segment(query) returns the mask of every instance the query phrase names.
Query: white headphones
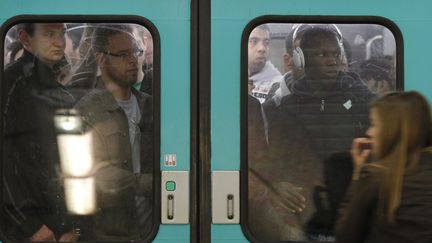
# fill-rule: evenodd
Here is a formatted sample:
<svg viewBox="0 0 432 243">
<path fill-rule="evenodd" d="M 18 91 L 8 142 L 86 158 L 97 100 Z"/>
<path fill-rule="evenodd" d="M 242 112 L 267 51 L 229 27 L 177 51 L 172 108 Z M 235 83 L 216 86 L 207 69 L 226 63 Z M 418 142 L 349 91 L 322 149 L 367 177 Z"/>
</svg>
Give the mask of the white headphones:
<svg viewBox="0 0 432 243">
<path fill-rule="evenodd" d="M 295 47 L 295 42 L 298 37 L 299 33 L 302 32 L 303 34 L 311 29 L 318 28 L 328 28 L 335 32 L 337 37 L 341 52 L 341 58 L 343 58 L 345 54 L 344 52 L 343 43 L 343 38 L 341 33 L 338 27 L 334 24 L 297 24 L 299 25 L 293 27 L 294 31 L 292 41 L 293 48 L 292 49 L 292 59 L 295 66 L 300 69 L 304 69 L 305 67 L 305 59 L 304 54 L 300 46 Z"/>
</svg>

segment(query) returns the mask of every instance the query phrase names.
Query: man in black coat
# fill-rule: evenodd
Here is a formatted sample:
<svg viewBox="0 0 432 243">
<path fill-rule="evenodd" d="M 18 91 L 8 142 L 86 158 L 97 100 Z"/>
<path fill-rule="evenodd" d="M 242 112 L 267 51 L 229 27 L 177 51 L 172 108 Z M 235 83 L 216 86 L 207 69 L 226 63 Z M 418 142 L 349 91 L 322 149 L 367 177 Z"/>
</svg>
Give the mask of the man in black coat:
<svg viewBox="0 0 432 243">
<path fill-rule="evenodd" d="M 56 170 L 59 161 L 53 119 L 53 115 L 56 109 L 72 107 L 75 98 L 62 86 L 61 81 L 67 73 L 69 67 L 64 55 L 65 43 L 65 25 L 61 23 L 25 23 L 17 25 L 18 37 L 25 50 L 21 58 L 5 67 L 4 75 L 2 80 L 4 109 L 3 128 L 3 191 L 4 204 L 3 219 L 6 227 L 4 233 L 14 241 L 54 241 L 58 240 L 73 241 L 77 238 L 72 232 L 72 221 L 66 213 L 63 191 L 60 180 Z"/>
<path fill-rule="evenodd" d="M 302 188 L 301 193 L 306 198 L 305 207 L 297 210 L 293 216 L 288 213 L 283 216 L 286 222 L 297 221 L 296 225 L 303 229 L 304 237 L 314 240 L 321 239 L 332 235 L 331 230 L 318 229 L 316 215 L 317 210 L 329 210 L 327 201 L 321 201 L 324 170 L 323 171 L 324 162 L 331 158 L 346 159 L 346 163 L 350 163 L 349 150 L 353 138 L 364 134 L 368 126 L 368 103 L 374 97 L 356 74 L 342 71 L 342 62 L 344 54 L 341 34 L 334 25 L 311 25 L 303 33 L 300 43 L 300 47 L 296 47 L 293 52 L 297 68 L 304 69 L 305 74 L 293 82 L 290 88 L 292 93 L 282 99 L 281 104 L 276 110 L 267 113 L 269 124 L 270 161 L 277 166 L 277 170 L 284 172 L 271 178 L 275 182 L 289 182 L 291 187 L 280 188 L 281 193 L 291 194 L 295 188 Z M 279 240 L 303 240 L 305 239 L 280 236 Z M 319 218 L 328 216 L 320 213 Z M 319 222 L 327 220 L 320 218 Z"/>
</svg>

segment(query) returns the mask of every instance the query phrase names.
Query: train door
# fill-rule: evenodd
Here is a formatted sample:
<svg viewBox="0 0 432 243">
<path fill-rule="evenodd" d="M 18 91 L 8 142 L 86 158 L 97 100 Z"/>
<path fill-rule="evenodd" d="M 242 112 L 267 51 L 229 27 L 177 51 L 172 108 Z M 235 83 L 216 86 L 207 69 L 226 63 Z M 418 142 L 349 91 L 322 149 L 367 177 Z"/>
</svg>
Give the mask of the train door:
<svg viewBox="0 0 432 243">
<path fill-rule="evenodd" d="M 311 242 L 334 241 L 333 229 L 337 206 L 342 198 L 350 179 L 349 141 L 355 136 L 362 136 L 368 125 L 364 105 L 382 92 L 407 89 L 421 92 L 430 99 L 431 92 L 426 66 L 416 64 L 418 59 L 427 62 L 431 50 L 423 40 L 432 33 L 426 28 L 431 22 L 423 8 L 430 4 L 423 1 L 414 2 L 409 8 L 420 15 L 413 16 L 405 10 L 406 3 L 364 1 L 347 4 L 342 1 L 221 1 L 211 1 L 211 129 L 212 213 L 211 238 L 213 242 L 280 242 Z M 317 75 L 323 80 L 334 80 L 339 86 L 325 90 L 313 89 L 314 84 L 302 80 L 318 80 Z M 336 64 L 332 71 L 319 72 L 317 59 L 328 59 Z M 327 41 L 327 37 L 331 39 L 334 52 L 320 49 Z M 341 95 L 340 100 L 331 98 L 331 93 Z M 348 90 L 342 91 L 344 84 Z"/>
<path fill-rule="evenodd" d="M 191 19 L 191 1 L 107 1 L 101 2 L 48 0 L 40 2 L 23 1 L 18 4 L 13 1 L 3 1 L 0 17 L 2 29 L 2 51 L 4 55 L 2 77 L 2 129 L 2 203 L 1 242 L 12 242 L 27 240 L 49 241 L 81 239 L 87 241 L 128 241 L 189 242 L 196 233 L 195 212 L 189 202 L 195 200 L 194 183 L 191 161 L 196 148 L 191 141 L 191 99 Z M 136 106 L 120 102 L 131 99 L 139 101 Z M 89 94 L 99 88 L 109 93 Z M 115 90 L 127 90 L 122 99 Z M 141 141 L 141 149 L 135 150 L 136 141 Z M 137 89 L 145 92 L 145 96 L 137 94 Z M 47 70 L 50 76 L 39 76 Z M 131 129 L 124 129 L 126 120 Z"/>
</svg>

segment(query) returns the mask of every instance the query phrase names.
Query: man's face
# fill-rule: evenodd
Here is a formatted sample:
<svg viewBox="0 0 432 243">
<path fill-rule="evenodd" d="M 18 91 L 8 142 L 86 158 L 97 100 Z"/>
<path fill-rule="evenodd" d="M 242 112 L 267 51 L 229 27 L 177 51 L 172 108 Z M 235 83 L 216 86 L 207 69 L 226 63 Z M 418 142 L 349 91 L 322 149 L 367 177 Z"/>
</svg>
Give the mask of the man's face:
<svg viewBox="0 0 432 243">
<path fill-rule="evenodd" d="M 107 46 L 104 54 L 105 58 L 101 68 L 105 69 L 107 75 L 118 85 L 126 88 L 131 86 L 138 81 L 138 75 L 140 68 L 138 58 L 142 56 L 144 51 L 138 47 L 137 43 L 131 34 L 127 33 L 121 33 L 110 37 L 109 42 Z"/>
<path fill-rule="evenodd" d="M 41 23 L 35 24 L 34 34 L 31 36 L 27 34 L 28 38 L 28 43 L 30 51 L 42 61 L 46 63 L 51 66 L 59 62 L 64 56 L 64 52 L 66 44 L 65 35 L 66 28 L 64 24 L 60 23 Z"/>
<path fill-rule="evenodd" d="M 145 30 L 143 40 L 144 38 L 144 44 L 146 48 L 145 49 L 145 60 L 146 64 L 153 64 L 153 39 L 151 33 L 147 30 Z"/>
<path fill-rule="evenodd" d="M 267 30 L 261 29 L 257 27 L 251 33 L 249 37 L 248 48 L 248 60 L 249 76 L 259 72 L 262 70 L 267 60 L 267 56 L 269 47 L 269 34 Z"/>
<path fill-rule="evenodd" d="M 137 44 L 140 49 L 144 50 L 144 55 L 138 57 L 138 63 L 139 67 L 142 67 L 144 65 L 146 56 L 146 47 L 144 41 L 144 37 L 142 36 L 140 36 L 138 28 L 142 28 L 140 27 L 135 27 L 133 31 L 133 36 L 135 39 Z M 138 81 L 142 81 L 144 77 L 144 72 L 143 68 L 139 68 L 138 77 Z"/>
<path fill-rule="evenodd" d="M 313 80 L 331 81 L 335 81 L 341 69 L 341 50 L 337 38 L 329 36 L 324 36 L 324 38 L 317 38 L 320 40 L 313 40 L 311 47 L 304 50 L 305 58 L 305 71 L 308 79 Z"/>
</svg>

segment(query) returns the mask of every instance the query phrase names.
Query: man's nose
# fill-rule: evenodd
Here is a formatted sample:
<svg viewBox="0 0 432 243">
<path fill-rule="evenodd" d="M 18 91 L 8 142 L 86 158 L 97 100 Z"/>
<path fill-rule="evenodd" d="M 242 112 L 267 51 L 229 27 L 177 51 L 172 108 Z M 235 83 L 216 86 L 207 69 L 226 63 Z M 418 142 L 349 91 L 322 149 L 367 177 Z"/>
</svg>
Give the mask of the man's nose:
<svg viewBox="0 0 432 243">
<path fill-rule="evenodd" d="M 257 47 L 259 51 L 266 51 L 267 49 L 267 47 L 265 43 L 263 42 L 265 41 L 259 41 L 257 45 L 259 45 Z"/>
<path fill-rule="evenodd" d="M 341 63 L 341 59 L 340 56 L 332 55 L 330 55 L 326 57 L 326 64 L 329 65 L 339 65 Z"/>
<path fill-rule="evenodd" d="M 64 47 L 66 45 L 66 41 L 64 36 L 62 35 L 56 35 L 54 38 L 54 42 L 53 40 L 54 45 L 60 47 Z"/>
</svg>

